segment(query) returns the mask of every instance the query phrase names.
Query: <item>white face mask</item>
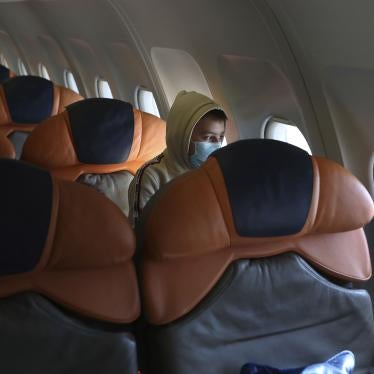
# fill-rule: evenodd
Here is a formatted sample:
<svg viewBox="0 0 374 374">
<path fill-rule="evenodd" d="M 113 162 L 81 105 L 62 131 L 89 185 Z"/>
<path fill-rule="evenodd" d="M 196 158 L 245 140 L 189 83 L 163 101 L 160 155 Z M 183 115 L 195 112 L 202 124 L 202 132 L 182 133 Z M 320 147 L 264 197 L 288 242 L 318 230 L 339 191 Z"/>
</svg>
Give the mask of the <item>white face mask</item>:
<svg viewBox="0 0 374 374">
<path fill-rule="evenodd" d="M 202 163 L 206 161 L 209 155 L 218 149 L 222 147 L 222 143 L 220 142 L 213 143 L 211 142 L 191 142 L 194 144 L 195 148 L 194 153 L 189 157 L 191 165 L 195 168 L 199 167 Z"/>
</svg>

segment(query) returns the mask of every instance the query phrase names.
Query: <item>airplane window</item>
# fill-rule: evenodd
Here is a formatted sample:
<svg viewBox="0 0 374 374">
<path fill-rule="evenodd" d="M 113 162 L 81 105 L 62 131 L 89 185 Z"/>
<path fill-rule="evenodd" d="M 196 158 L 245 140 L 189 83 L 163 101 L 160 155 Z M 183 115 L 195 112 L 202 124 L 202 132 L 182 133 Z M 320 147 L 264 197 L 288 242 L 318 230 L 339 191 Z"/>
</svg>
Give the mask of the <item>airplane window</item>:
<svg viewBox="0 0 374 374">
<path fill-rule="evenodd" d="M 0 56 L 0 64 L 6 67 L 7 68 L 9 68 L 9 65 L 4 55 L 2 53 Z"/>
<path fill-rule="evenodd" d="M 289 123 L 287 121 L 275 118 L 271 118 L 265 125 L 265 138 L 277 140 L 289 143 L 303 149 L 311 155 L 312 153 L 308 143 L 304 136 L 297 126 Z"/>
<path fill-rule="evenodd" d="M 97 96 L 101 98 L 113 98 L 113 95 L 110 87 L 108 81 L 104 80 L 100 78 L 97 78 L 96 85 Z"/>
<path fill-rule="evenodd" d="M 39 64 L 39 75 L 44 78 L 50 80 L 50 76 L 47 69 L 43 64 Z"/>
<path fill-rule="evenodd" d="M 18 59 L 18 66 L 19 74 L 22 75 L 28 75 L 28 73 L 25 65 L 21 59 Z"/>
<path fill-rule="evenodd" d="M 64 76 L 65 86 L 70 89 L 76 92 L 77 93 L 79 93 L 79 90 L 76 81 L 72 72 L 68 70 L 65 70 Z"/>
<path fill-rule="evenodd" d="M 150 91 L 146 89 L 139 87 L 136 92 L 136 105 L 141 111 L 160 117 L 160 114 L 154 96 L 153 92 Z"/>
</svg>

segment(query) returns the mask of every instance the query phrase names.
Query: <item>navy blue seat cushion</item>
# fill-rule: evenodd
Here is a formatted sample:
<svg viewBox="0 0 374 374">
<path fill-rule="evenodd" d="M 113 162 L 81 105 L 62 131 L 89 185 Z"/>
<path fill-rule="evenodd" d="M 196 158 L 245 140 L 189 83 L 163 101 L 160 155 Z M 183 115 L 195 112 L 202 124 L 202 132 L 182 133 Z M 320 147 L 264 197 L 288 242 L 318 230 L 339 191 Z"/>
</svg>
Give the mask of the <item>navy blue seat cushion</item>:
<svg viewBox="0 0 374 374">
<path fill-rule="evenodd" d="M 38 123 L 49 117 L 52 113 L 54 100 L 53 83 L 46 79 L 34 76 L 18 76 L 6 81 L 3 85 L 4 91 L 12 121 L 17 123 Z"/>
<path fill-rule="evenodd" d="M 1 181 L 0 186 L 0 205 L 1 209 L 0 220 L 0 235 L 1 239 L 0 254 L 0 275 L 4 275 L 29 271 L 35 268 L 43 251 L 48 233 L 52 206 L 52 184 L 50 175 L 42 170 L 19 161 L 0 159 L 0 166 Z"/>
<path fill-rule="evenodd" d="M 131 104 L 118 100 L 116 99 L 89 99 L 75 103 L 67 107 L 73 139 L 78 158 L 80 162 L 90 164 L 111 164 L 120 163 L 126 161 L 129 155 L 133 141 L 134 131 L 134 119 L 133 108 Z"/>
<path fill-rule="evenodd" d="M 271 140 L 257 139 L 249 139 L 236 142 L 220 149 L 211 155 L 217 159 L 223 174 L 231 205 L 235 226 L 239 235 L 253 237 L 269 237 L 290 235 L 299 232 L 303 227 L 307 218 L 312 198 L 314 172 L 311 158 L 306 152 L 299 148 L 283 142 Z"/>
<path fill-rule="evenodd" d="M 2 65 L 0 65 L 0 84 L 4 82 L 10 78 L 10 70 L 4 66 Z"/>
</svg>

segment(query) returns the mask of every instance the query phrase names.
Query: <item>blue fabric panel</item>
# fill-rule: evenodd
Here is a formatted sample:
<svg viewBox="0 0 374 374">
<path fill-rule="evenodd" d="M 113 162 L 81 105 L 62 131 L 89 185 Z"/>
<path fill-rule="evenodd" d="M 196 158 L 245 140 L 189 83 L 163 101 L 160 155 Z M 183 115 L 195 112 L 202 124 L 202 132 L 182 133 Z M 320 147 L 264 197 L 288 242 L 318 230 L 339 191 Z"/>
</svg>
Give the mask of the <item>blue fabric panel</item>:
<svg viewBox="0 0 374 374">
<path fill-rule="evenodd" d="M 50 220 L 52 203 L 52 184 L 50 175 L 42 170 L 19 161 L 0 159 L 0 168 L 1 181 L 0 186 L 0 205 L 1 209 L 0 220 L 0 276 L 15 273 L 30 271 L 36 266 L 42 254 L 48 232 Z"/>
<path fill-rule="evenodd" d="M 4 82 L 9 79 L 10 75 L 10 73 L 9 69 L 2 65 L 0 65 L 0 84 Z"/>
<path fill-rule="evenodd" d="M 53 93 L 53 83 L 43 78 L 34 76 L 19 76 L 6 81 L 3 85 L 7 102 L 11 117 L 14 122 L 25 123 L 38 123 L 49 117 L 52 113 L 54 96 Z"/>
<path fill-rule="evenodd" d="M 301 149 L 286 143 L 272 140 L 256 139 L 249 139 L 233 143 L 213 153 L 221 168 L 227 188 L 235 226 L 239 235 L 251 237 L 266 237 L 290 235 L 299 232 L 305 224 L 310 206 L 313 192 L 313 170 L 312 161 L 309 155 Z"/>
<path fill-rule="evenodd" d="M 127 160 L 132 145 L 134 133 L 134 118 L 132 105 L 121 100 L 97 98 L 99 99 L 89 99 L 75 103 L 67 107 L 70 121 L 70 125 L 77 155 L 80 162 L 90 164 L 109 164 L 120 163 Z"/>
</svg>

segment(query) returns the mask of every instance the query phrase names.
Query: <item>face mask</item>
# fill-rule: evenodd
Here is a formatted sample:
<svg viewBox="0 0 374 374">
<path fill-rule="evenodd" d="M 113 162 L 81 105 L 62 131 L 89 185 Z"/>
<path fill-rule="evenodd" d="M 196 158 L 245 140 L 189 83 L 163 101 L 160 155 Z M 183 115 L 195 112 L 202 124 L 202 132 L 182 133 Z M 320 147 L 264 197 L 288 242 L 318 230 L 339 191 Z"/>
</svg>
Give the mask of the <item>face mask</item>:
<svg viewBox="0 0 374 374">
<path fill-rule="evenodd" d="M 191 165 L 195 168 L 199 167 L 208 157 L 208 156 L 216 150 L 222 147 L 222 144 L 219 142 L 214 143 L 210 142 L 191 142 L 193 143 L 195 147 L 195 151 L 194 152 L 190 157 L 190 161 Z"/>
</svg>

